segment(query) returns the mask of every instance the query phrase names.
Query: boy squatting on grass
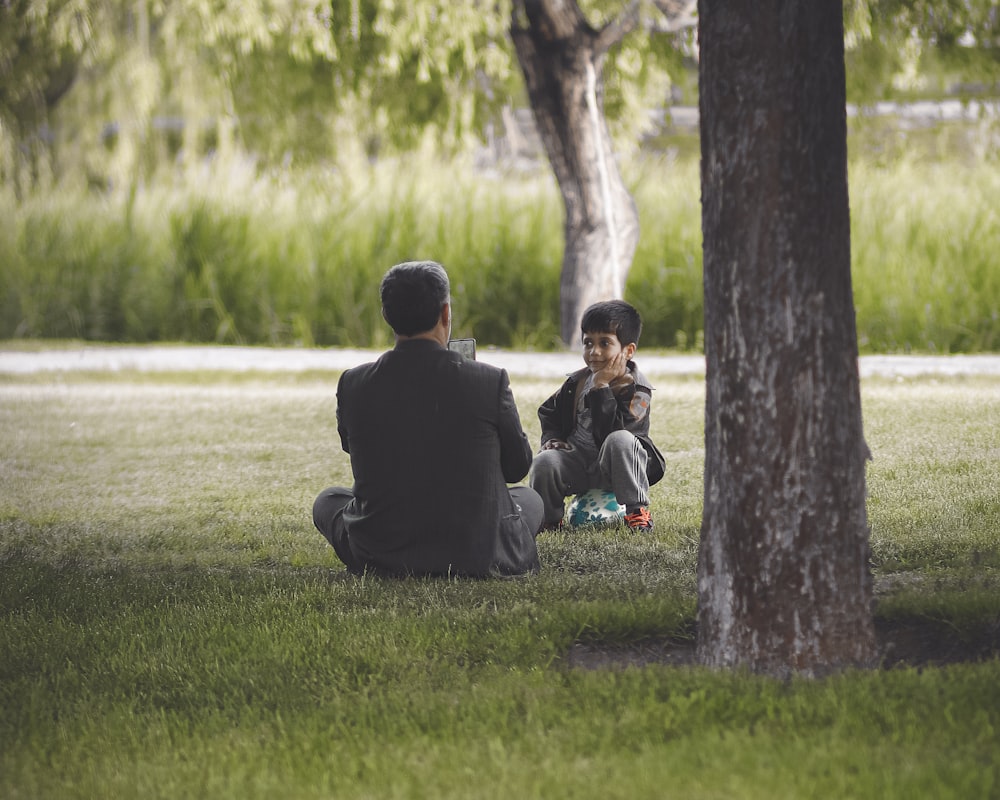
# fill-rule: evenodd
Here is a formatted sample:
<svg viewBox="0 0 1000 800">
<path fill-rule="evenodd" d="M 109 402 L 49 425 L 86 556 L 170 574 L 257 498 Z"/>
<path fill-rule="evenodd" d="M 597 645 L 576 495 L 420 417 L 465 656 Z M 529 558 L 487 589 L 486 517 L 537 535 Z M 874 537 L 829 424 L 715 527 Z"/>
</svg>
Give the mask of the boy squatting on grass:
<svg viewBox="0 0 1000 800">
<path fill-rule="evenodd" d="M 626 510 L 625 523 L 635 531 L 651 531 L 654 525 L 649 510 L 649 487 L 663 478 L 666 460 L 648 436 L 652 387 L 632 360 L 641 331 L 641 318 L 637 310 L 626 302 L 617 300 L 597 303 L 586 309 L 581 320 L 583 356 L 587 366 L 571 374 L 560 388 L 539 407 L 538 414 L 541 425 L 541 451 L 534 457 L 528 484 L 541 495 L 544 505 L 544 528 L 555 529 L 562 523 L 565 497 L 596 488 L 613 491 Z"/>
</svg>

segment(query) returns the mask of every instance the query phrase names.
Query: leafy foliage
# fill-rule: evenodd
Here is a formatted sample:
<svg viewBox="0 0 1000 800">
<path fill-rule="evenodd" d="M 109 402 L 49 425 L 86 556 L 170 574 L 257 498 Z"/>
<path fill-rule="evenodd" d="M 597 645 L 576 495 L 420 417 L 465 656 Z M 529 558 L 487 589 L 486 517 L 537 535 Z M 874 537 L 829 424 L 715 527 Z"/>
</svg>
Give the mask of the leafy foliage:
<svg viewBox="0 0 1000 800">
<path fill-rule="evenodd" d="M 318 163 L 360 153 L 380 157 L 422 146 L 428 137 L 446 151 L 462 151 L 497 127 L 500 106 L 519 103 L 524 91 L 509 37 L 511 2 L 485 3 L 480 0 L 424 0 L 405 4 L 390 0 L 258 0 L 250 2 L 190 0 L 16 0 L 0 5 L 0 179 L 24 190 L 53 181 L 84 180 L 97 187 L 139 185 L 165 167 L 196 168 L 205 156 L 251 155 L 262 166 Z M 847 4 L 849 96 L 860 103 L 916 91 L 931 73 L 952 83 L 994 85 L 1000 73 L 998 15 L 991 0 L 854 0 Z M 632 150 L 651 125 L 648 109 L 663 106 L 674 86 L 694 103 L 693 68 L 697 52 L 693 28 L 676 33 L 650 33 L 661 16 L 650 4 L 643 5 L 641 26 L 610 52 L 605 65 L 604 109 L 622 151 Z M 580 4 L 595 30 L 623 11 L 621 2 L 591 0 Z"/>
<path fill-rule="evenodd" d="M 994 0 L 848 0 L 845 9 L 849 101 L 866 103 L 884 99 L 935 96 L 956 89 L 995 96 L 1000 80 L 1000 12 Z"/>
</svg>

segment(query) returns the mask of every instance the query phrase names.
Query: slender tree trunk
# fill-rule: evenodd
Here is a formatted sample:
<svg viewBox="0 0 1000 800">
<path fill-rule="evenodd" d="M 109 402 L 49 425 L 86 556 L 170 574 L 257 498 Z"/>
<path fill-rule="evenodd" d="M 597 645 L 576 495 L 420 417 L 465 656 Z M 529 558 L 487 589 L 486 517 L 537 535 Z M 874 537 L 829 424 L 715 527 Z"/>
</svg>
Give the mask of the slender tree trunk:
<svg viewBox="0 0 1000 800">
<path fill-rule="evenodd" d="M 584 309 L 593 302 L 623 297 L 624 284 L 638 241 L 638 212 L 618 169 L 604 115 L 602 68 L 606 47 L 597 31 L 590 27 L 576 3 L 532 0 L 516 4 L 510 32 L 526 82 L 536 125 L 559 186 L 565 210 L 564 228 L 565 244 L 560 283 L 560 332 L 567 345 L 579 339 L 578 324 Z"/>
<path fill-rule="evenodd" d="M 863 439 L 854 312 L 851 287 L 842 6 L 838 0 L 791 3 L 774 0 L 701 0 L 699 4 L 701 140 L 707 374 L 705 492 L 698 571 L 698 655 L 704 664 L 778 674 L 822 674 L 841 667 L 870 665 L 875 657 L 868 531 L 865 506 L 865 463 L 868 452 Z"/>
</svg>

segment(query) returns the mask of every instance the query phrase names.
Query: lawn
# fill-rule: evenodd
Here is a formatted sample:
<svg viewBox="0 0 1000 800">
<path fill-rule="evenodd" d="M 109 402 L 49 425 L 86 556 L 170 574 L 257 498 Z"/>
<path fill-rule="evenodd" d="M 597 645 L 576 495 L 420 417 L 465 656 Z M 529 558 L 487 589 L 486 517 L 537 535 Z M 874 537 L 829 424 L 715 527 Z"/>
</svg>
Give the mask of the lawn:
<svg viewBox="0 0 1000 800">
<path fill-rule="evenodd" d="M 695 614 L 695 570 L 701 504 L 703 382 L 692 378 L 657 376 L 653 436 L 669 455 L 667 478 L 654 489 L 655 534 L 641 537 L 621 529 L 544 535 L 539 541 L 543 572 L 535 577 L 505 581 L 364 579 L 345 576 L 309 519 L 312 499 L 327 484 L 349 482 L 349 463 L 335 440 L 333 374 L 125 373 L 0 376 L 0 797 L 660 798 L 991 798 L 1000 786 L 1000 377 L 868 379 L 863 384 L 873 551 L 883 668 L 812 681 L 711 672 L 687 662 Z M 514 391 L 530 438 L 537 440 L 536 406 L 556 383 L 513 376 Z"/>
</svg>

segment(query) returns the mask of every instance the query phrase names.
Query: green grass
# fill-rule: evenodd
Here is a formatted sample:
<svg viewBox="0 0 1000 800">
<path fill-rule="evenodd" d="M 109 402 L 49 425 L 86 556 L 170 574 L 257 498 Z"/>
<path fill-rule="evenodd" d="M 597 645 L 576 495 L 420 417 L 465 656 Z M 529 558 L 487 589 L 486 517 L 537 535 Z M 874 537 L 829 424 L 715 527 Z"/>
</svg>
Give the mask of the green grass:
<svg viewBox="0 0 1000 800">
<path fill-rule="evenodd" d="M 17 201 L 0 187 L 0 338 L 73 338 L 100 341 L 175 341 L 384 347 L 388 343 L 375 289 L 386 268 L 402 259 L 431 258 L 444 262 L 451 274 L 459 335 L 474 336 L 483 344 L 548 350 L 557 344 L 563 212 L 556 184 L 544 169 L 530 175 L 483 173 L 460 161 L 413 160 L 265 175 L 234 169 L 177 185 L 165 179 L 135 194 L 84 194 L 66 189 Z M 896 158 L 883 164 L 861 159 L 850 165 L 853 270 L 858 332 L 863 352 L 976 352 L 1000 350 L 1000 220 L 1000 164 L 994 161 L 938 164 Z M 624 294 L 644 315 L 643 346 L 701 350 L 703 339 L 702 260 L 698 161 L 650 157 L 624 166 L 640 212 L 641 236 Z"/>
<path fill-rule="evenodd" d="M 703 384 L 693 379 L 659 378 L 653 434 L 670 454 L 667 477 L 653 492 L 656 534 L 640 538 L 620 529 L 544 536 L 540 543 L 542 574 L 509 581 L 359 579 L 344 575 L 308 517 L 312 499 L 324 486 L 349 480 L 349 464 L 335 443 L 333 392 L 337 375 L 119 375 L 2 378 L 0 395 L 0 797 L 292 797 L 611 798 L 994 797 L 1000 786 L 1000 661 L 849 673 L 821 680 L 780 680 L 663 664 L 593 670 L 574 667 L 568 655 L 575 642 L 597 647 L 684 640 L 692 634 L 701 497 Z M 868 380 L 863 387 L 868 441 L 874 454 L 869 480 L 880 623 L 932 624 L 960 638 L 993 634 L 1000 616 L 1000 496 L 1000 378 Z M 533 409 L 555 385 L 513 376 L 514 391 L 532 440 L 539 434 Z"/>
<path fill-rule="evenodd" d="M 916 349 L 933 352 L 1000 350 L 1000 275 L 995 254 L 1000 241 L 1000 168 L 982 170 L 950 164 L 916 164 L 903 161 L 887 169 L 856 163 L 851 174 L 853 280 L 860 346 L 864 351 L 895 352 Z"/>
<path fill-rule="evenodd" d="M 997 558 L 1000 539 L 1000 483 L 996 464 L 1000 454 L 1000 392 L 996 383 L 979 384 L 976 380 L 959 378 L 950 380 L 928 379 L 919 382 L 919 391 L 906 391 L 906 383 L 870 381 L 863 397 L 866 431 L 873 459 L 869 469 L 869 510 L 875 559 L 898 570 L 973 567 L 986 563 L 993 568 L 1000 566 Z"/>
</svg>

